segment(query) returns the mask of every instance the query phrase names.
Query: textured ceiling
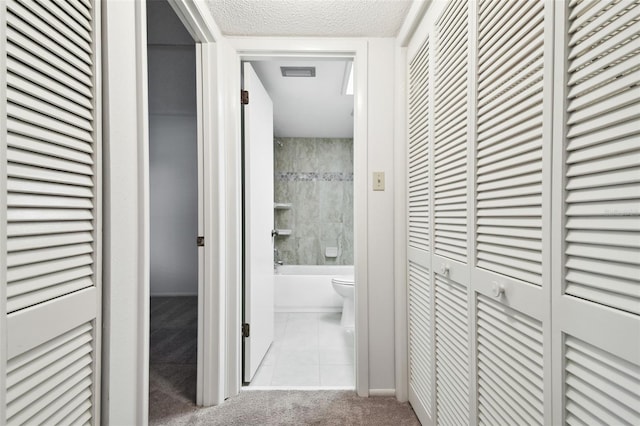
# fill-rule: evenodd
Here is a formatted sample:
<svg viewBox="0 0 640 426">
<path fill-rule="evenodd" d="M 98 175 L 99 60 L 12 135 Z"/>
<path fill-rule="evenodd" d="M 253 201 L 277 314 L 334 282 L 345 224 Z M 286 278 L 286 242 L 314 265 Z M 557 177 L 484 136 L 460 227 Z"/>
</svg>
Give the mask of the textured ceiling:
<svg viewBox="0 0 640 426">
<path fill-rule="evenodd" d="M 305 36 L 356 37 L 393 37 L 397 34 L 412 2 L 411 0 L 208 0 L 208 4 L 215 20 L 223 34 L 238 36 Z"/>
</svg>

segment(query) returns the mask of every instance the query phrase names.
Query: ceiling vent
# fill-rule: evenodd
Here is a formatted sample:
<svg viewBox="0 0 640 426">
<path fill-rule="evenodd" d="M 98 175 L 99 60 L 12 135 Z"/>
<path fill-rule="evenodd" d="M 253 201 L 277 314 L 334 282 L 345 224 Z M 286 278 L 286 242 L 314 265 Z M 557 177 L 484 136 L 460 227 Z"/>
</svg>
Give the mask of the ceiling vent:
<svg viewBox="0 0 640 426">
<path fill-rule="evenodd" d="M 301 67 L 285 66 L 281 66 L 280 68 L 283 77 L 316 77 L 316 67 Z"/>
</svg>

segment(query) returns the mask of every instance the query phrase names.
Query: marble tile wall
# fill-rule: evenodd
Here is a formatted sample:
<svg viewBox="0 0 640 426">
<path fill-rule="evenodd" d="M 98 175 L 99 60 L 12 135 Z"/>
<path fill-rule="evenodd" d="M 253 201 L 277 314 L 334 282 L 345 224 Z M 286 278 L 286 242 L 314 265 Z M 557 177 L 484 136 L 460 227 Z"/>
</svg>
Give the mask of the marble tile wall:
<svg viewBox="0 0 640 426">
<path fill-rule="evenodd" d="M 275 138 L 274 151 L 274 184 L 275 202 L 292 204 L 291 210 L 275 210 L 275 224 L 277 228 L 292 229 L 292 234 L 288 236 L 277 236 L 275 244 L 279 257 L 285 264 L 300 265 L 353 265 L 353 139 L 303 138 Z M 325 256 L 325 247 L 338 247 L 338 257 L 332 258 Z"/>
</svg>

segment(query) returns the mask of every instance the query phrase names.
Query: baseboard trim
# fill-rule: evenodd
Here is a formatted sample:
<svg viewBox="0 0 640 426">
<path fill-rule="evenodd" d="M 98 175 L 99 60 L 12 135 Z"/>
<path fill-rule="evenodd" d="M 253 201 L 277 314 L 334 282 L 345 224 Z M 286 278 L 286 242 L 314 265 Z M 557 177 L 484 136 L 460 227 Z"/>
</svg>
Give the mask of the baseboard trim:
<svg viewBox="0 0 640 426">
<path fill-rule="evenodd" d="M 382 396 L 386 397 L 391 396 L 395 396 L 397 390 L 393 389 L 370 389 L 369 392 L 369 396 L 374 397 Z"/>
</svg>

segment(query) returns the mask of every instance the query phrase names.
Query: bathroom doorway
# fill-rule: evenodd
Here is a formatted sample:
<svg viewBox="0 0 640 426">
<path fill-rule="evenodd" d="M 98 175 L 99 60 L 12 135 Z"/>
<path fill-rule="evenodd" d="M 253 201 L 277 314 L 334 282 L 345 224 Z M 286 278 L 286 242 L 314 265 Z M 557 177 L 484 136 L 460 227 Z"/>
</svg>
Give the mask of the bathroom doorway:
<svg viewBox="0 0 640 426">
<path fill-rule="evenodd" d="M 273 103 L 273 132 L 271 157 L 261 179 L 255 179 L 255 163 L 249 167 L 246 161 L 251 161 L 251 145 L 245 141 L 244 206 L 244 306 L 243 328 L 251 335 L 243 339 L 243 382 L 250 388 L 283 388 L 302 387 L 325 388 L 355 388 L 354 260 L 354 139 L 353 58 L 303 58 L 287 59 L 267 58 L 251 61 L 250 65 Z M 270 250 L 269 265 L 273 285 L 272 302 L 272 336 L 256 366 L 252 367 L 247 342 L 258 332 L 249 319 L 251 289 L 245 284 L 256 279 L 252 276 L 253 220 L 263 221 L 270 217 L 272 228 L 270 238 L 264 238 L 266 250 Z M 252 202 L 251 191 L 263 194 L 270 191 L 269 211 L 261 211 L 254 220 L 248 204 Z M 332 283 L 332 278 L 341 278 L 342 296 Z M 270 179 L 270 184 L 262 188 L 253 187 Z M 249 103 L 255 97 L 249 92 Z"/>
</svg>

